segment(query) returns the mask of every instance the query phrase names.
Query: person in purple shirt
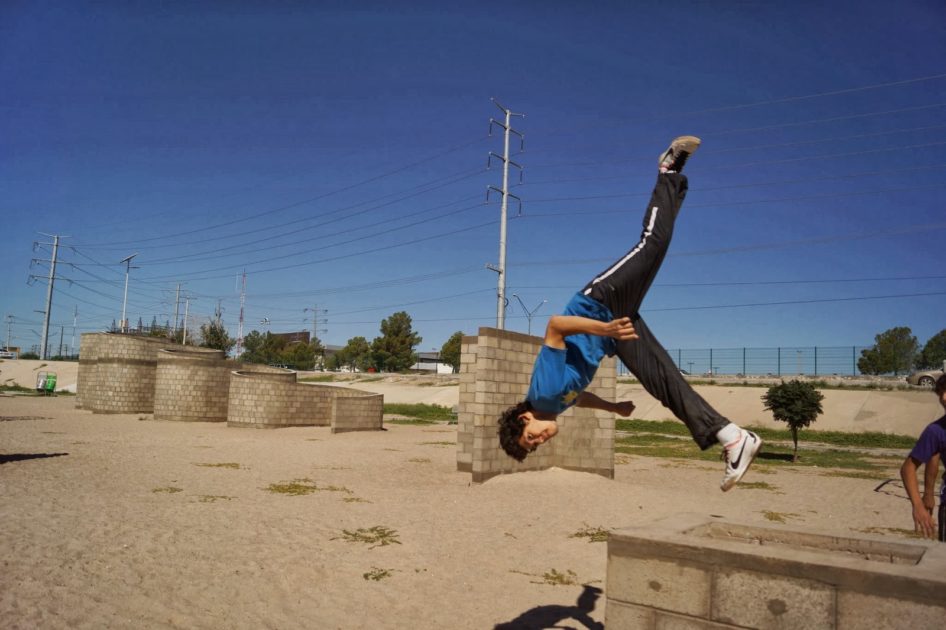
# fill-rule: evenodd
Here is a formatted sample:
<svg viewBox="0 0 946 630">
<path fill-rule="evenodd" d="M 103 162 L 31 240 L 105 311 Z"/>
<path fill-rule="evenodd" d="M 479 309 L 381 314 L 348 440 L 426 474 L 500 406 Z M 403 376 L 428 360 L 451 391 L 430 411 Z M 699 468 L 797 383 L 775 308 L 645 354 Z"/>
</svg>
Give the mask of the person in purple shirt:
<svg viewBox="0 0 946 630">
<path fill-rule="evenodd" d="M 727 491 L 743 477 L 762 445 L 758 436 L 737 426 L 721 415 L 693 390 L 665 350 L 653 335 L 639 313 L 640 306 L 665 256 L 670 243 L 674 224 L 688 189 L 688 179 L 680 173 L 686 161 L 700 145 L 700 140 L 692 135 L 675 138 L 658 160 L 658 178 L 644 218 L 640 240 L 631 250 L 593 279 L 571 299 L 562 314 L 550 318 L 525 400 L 507 409 L 499 419 L 499 440 L 505 452 L 518 461 L 558 434 L 557 416 L 572 406 L 595 408 L 627 417 L 634 411 L 634 405 L 631 401 L 610 402 L 586 391 L 603 357 L 617 355 L 650 395 L 659 400 L 686 424 L 697 444 L 704 450 L 719 442 L 724 446 L 726 468 L 720 489 Z"/>
<path fill-rule="evenodd" d="M 938 516 L 938 527 L 932 516 L 935 505 L 935 485 L 940 461 L 946 454 L 946 414 L 927 426 L 921 434 L 912 450 L 901 467 L 901 477 L 911 503 L 916 532 L 933 539 L 935 533 L 939 541 L 946 542 L 946 473 L 944 473 Z M 934 390 L 942 406 L 946 411 L 946 375 L 942 375 L 936 382 Z M 926 467 L 924 478 L 924 493 L 921 497 L 918 485 L 917 469 L 924 463 Z"/>
</svg>

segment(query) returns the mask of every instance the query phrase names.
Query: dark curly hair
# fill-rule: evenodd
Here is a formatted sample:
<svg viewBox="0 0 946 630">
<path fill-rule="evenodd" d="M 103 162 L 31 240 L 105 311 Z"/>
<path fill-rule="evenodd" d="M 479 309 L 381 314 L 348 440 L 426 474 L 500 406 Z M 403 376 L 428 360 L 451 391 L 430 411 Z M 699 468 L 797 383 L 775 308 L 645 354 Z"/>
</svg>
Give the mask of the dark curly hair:
<svg viewBox="0 0 946 630">
<path fill-rule="evenodd" d="M 942 374 L 937 380 L 935 384 L 934 389 L 935 393 L 940 397 L 946 389 L 946 374 Z"/>
<path fill-rule="evenodd" d="M 532 409 L 531 404 L 527 401 L 523 401 L 506 409 L 502 414 L 498 422 L 499 426 L 498 432 L 501 447 L 511 457 L 521 462 L 525 459 L 529 452 L 519 444 L 519 438 L 523 435 L 524 423 L 519 416 Z"/>
</svg>

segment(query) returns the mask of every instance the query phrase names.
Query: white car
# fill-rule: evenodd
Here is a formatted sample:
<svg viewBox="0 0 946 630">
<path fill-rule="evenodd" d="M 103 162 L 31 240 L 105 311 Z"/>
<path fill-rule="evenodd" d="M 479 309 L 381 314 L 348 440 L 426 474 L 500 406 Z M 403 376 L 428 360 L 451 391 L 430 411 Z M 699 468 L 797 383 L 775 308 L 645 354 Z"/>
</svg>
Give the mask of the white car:
<svg viewBox="0 0 946 630">
<path fill-rule="evenodd" d="M 909 384 L 932 388 L 935 383 L 944 373 L 944 369 L 932 369 L 913 372 L 913 373 L 906 377 L 906 380 Z"/>
</svg>

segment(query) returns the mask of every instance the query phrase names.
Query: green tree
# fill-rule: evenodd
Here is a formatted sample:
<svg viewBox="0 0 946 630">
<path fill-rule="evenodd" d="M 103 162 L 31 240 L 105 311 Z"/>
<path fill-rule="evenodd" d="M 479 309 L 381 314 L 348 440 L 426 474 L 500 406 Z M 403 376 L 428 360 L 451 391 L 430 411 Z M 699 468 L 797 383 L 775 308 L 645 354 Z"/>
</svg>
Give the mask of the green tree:
<svg viewBox="0 0 946 630">
<path fill-rule="evenodd" d="M 338 360 L 339 366 L 347 366 L 350 371 L 366 371 L 371 367 L 373 367 L 371 346 L 365 338 L 361 336 L 357 336 L 348 340 L 347 345 L 336 354 Z"/>
<path fill-rule="evenodd" d="M 236 340 L 230 337 L 225 327 L 220 319 L 215 319 L 201 325 L 200 332 L 201 342 L 199 346 L 221 350 L 228 354 L 235 344 Z"/>
<path fill-rule="evenodd" d="M 807 427 L 816 420 L 818 415 L 822 413 L 822 405 L 823 395 L 810 384 L 795 380 L 769 388 L 762 398 L 766 410 L 771 410 L 776 421 L 788 422 L 794 445 L 793 462 L 797 462 L 798 438 L 799 429 Z"/>
<path fill-rule="evenodd" d="M 916 360 L 916 367 L 920 369 L 925 369 L 938 368 L 943 366 L 943 362 L 946 361 L 946 329 L 943 329 L 927 341 Z"/>
<path fill-rule="evenodd" d="M 907 372 L 913 366 L 919 350 L 919 343 L 909 327 L 895 327 L 875 336 L 875 345 L 871 348 L 863 350 L 858 361 L 858 369 L 865 374 L 881 374 L 892 373 L 896 375 L 902 372 Z"/>
<path fill-rule="evenodd" d="M 406 312 L 402 311 L 393 314 L 381 322 L 381 336 L 374 339 L 372 343 L 372 355 L 377 368 L 390 372 L 400 372 L 405 371 L 418 360 L 413 349 L 422 342 L 422 338 L 412 331 L 412 320 Z"/>
<path fill-rule="evenodd" d="M 267 331 L 264 335 L 253 329 L 244 339 L 244 351 L 240 358 L 245 362 L 250 363 L 275 364 L 281 363 L 280 359 L 280 355 L 286 344 L 285 338 L 274 336 Z"/>
<path fill-rule="evenodd" d="M 440 352 L 440 359 L 445 363 L 449 365 L 453 368 L 453 372 L 457 373 L 461 364 L 461 345 L 463 334 L 461 331 L 457 331 L 442 345 Z"/>
<path fill-rule="evenodd" d="M 284 346 L 279 353 L 277 363 L 284 365 L 297 370 L 312 370 L 316 362 L 317 352 L 321 345 L 316 342 L 307 344 L 300 342 L 295 343 L 290 343 Z"/>
</svg>

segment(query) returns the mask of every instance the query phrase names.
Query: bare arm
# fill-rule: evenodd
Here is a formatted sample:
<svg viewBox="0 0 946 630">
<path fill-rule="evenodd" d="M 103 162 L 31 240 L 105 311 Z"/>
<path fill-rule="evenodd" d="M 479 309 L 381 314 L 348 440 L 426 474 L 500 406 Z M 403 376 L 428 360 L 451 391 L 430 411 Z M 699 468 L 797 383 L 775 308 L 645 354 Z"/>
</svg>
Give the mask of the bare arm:
<svg viewBox="0 0 946 630">
<path fill-rule="evenodd" d="M 940 454 L 936 453 L 925 465 L 923 503 L 925 508 L 932 514 L 935 507 L 935 489 L 939 468 L 940 458 Z"/>
<path fill-rule="evenodd" d="M 624 417 L 630 416 L 635 407 L 634 403 L 630 401 L 625 401 L 613 402 L 607 401 L 589 392 L 585 391 L 581 393 L 576 401 L 576 406 L 580 407 L 597 409 L 620 415 Z"/>
<path fill-rule="evenodd" d="M 908 455 L 901 468 L 901 477 L 912 506 L 912 513 L 915 524 L 915 530 L 928 538 L 934 538 L 934 525 L 931 514 L 927 510 L 920 496 L 918 485 L 917 470 L 920 462 Z"/>
<path fill-rule="evenodd" d="M 629 318 L 625 317 L 606 322 L 578 316 L 562 315 L 555 315 L 550 318 L 545 335 L 544 344 L 554 348 L 565 349 L 565 337 L 576 334 L 588 334 L 606 337 L 611 337 L 617 340 L 629 340 L 638 338 Z"/>
</svg>

